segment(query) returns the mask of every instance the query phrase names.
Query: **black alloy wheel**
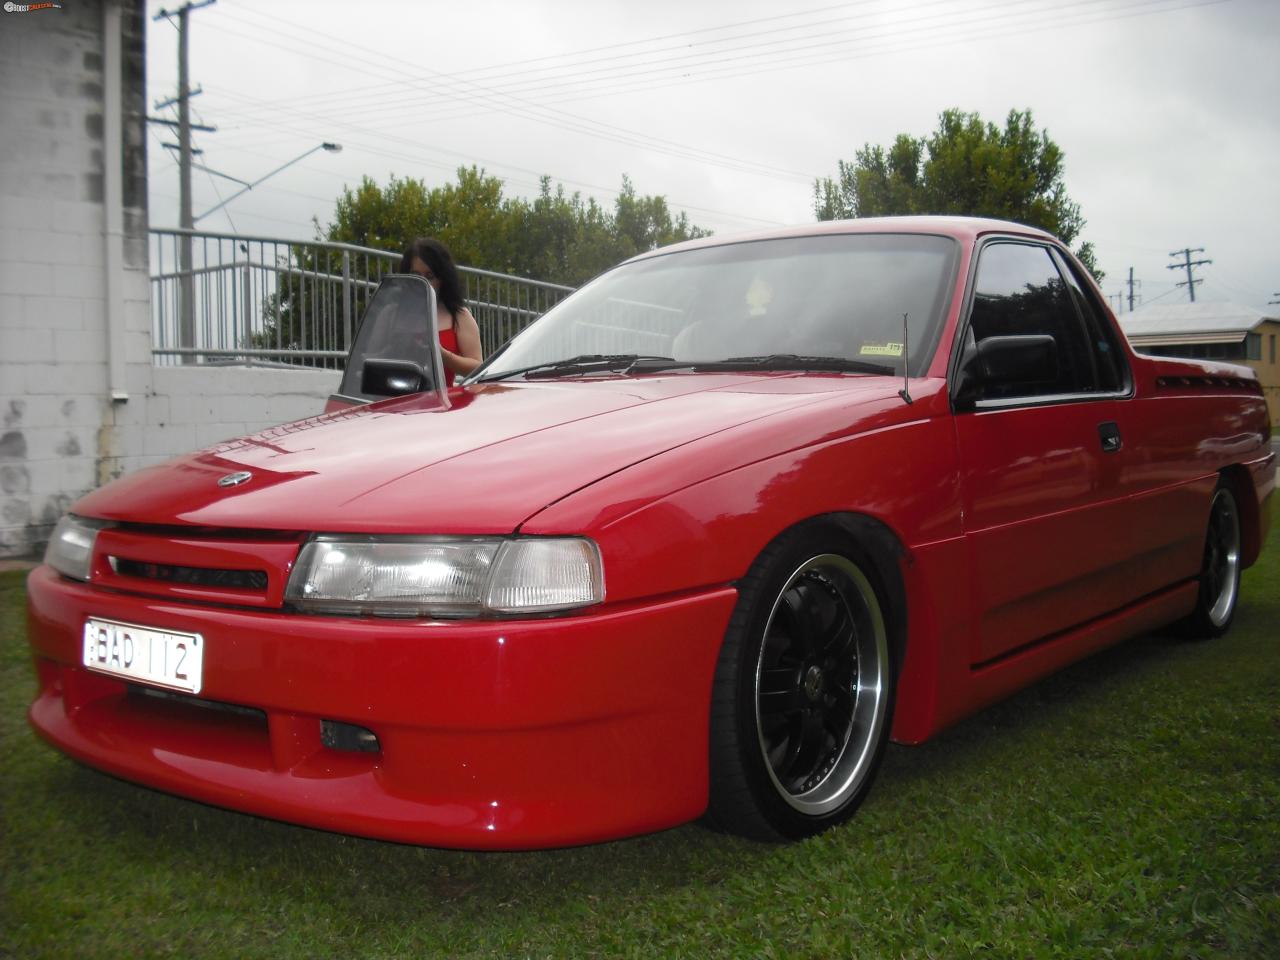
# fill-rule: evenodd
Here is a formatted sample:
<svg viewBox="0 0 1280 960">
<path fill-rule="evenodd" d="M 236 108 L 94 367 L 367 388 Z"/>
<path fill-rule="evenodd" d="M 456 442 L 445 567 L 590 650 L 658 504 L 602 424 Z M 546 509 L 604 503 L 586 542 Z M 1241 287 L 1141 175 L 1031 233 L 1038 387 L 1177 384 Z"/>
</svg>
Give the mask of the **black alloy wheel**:
<svg viewBox="0 0 1280 960">
<path fill-rule="evenodd" d="M 764 839 L 795 838 L 812 835 L 850 817 L 868 791 L 888 740 L 893 692 L 893 663 L 881 592 L 874 580 L 874 569 L 844 537 L 827 530 L 825 536 L 785 538 L 764 553 L 745 579 L 718 668 L 713 706 L 711 755 L 713 780 L 710 817 L 732 831 Z"/>
</svg>

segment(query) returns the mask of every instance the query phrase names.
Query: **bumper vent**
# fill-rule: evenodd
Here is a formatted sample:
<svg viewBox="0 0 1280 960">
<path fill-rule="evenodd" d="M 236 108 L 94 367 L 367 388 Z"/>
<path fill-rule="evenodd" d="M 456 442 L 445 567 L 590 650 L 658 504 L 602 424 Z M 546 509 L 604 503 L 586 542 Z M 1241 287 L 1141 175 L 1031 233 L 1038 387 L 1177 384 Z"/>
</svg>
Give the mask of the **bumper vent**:
<svg viewBox="0 0 1280 960">
<path fill-rule="evenodd" d="M 1168 390 L 1221 392 L 1230 391 L 1261 395 L 1262 391 L 1259 381 L 1249 379 L 1225 376 L 1196 375 L 1198 376 L 1162 376 L 1157 378 L 1156 384 L 1159 389 Z"/>
<path fill-rule="evenodd" d="M 218 713 L 237 716 L 258 722 L 265 728 L 267 721 L 266 714 L 263 710 L 224 702 L 204 699 L 182 693 L 128 683 L 127 688 L 129 695 L 143 700 L 173 705 L 214 714 Z"/>
<path fill-rule="evenodd" d="M 329 720 L 321 720 L 321 742 L 327 749 L 355 752 L 380 752 L 381 748 L 377 737 L 371 730 L 357 725 Z"/>
</svg>

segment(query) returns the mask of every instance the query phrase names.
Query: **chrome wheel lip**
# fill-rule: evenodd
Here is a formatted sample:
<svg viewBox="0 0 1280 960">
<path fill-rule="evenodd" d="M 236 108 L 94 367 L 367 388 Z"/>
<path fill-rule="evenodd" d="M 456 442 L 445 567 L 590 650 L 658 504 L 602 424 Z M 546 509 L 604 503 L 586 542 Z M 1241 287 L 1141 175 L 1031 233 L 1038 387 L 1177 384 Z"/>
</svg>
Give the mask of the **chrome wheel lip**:
<svg viewBox="0 0 1280 960">
<path fill-rule="evenodd" d="M 1210 593 L 1216 588 L 1217 594 L 1205 597 L 1209 620 L 1215 628 L 1221 628 L 1230 619 L 1235 607 L 1239 586 L 1241 539 L 1238 511 L 1234 499 L 1228 491 L 1221 489 L 1216 492 L 1211 505 L 1209 526 L 1206 544 L 1205 586 Z"/>
<path fill-rule="evenodd" d="M 887 633 L 876 592 L 860 569 L 846 557 L 836 554 L 821 554 L 804 561 L 790 574 L 774 601 L 765 627 L 755 668 L 754 704 L 757 741 L 764 767 L 778 796 L 796 811 L 809 816 L 822 816 L 837 810 L 855 795 L 871 774 L 887 713 L 889 659 Z M 822 757 L 828 762 L 814 767 L 828 766 L 815 785 L 796 793 L 781 782 L 770 757 L 770 744 L 766 742 L 761 709 L 761 683 L 771 631 L 791 588 L 811 577 L 834 588 L 856 628 L 853 639 L 852 714 L 845 728 L 843 741 L 832 756 Z M 801 671 L 801 688 L 810 677 L 809 671 Z"/>
</svg>

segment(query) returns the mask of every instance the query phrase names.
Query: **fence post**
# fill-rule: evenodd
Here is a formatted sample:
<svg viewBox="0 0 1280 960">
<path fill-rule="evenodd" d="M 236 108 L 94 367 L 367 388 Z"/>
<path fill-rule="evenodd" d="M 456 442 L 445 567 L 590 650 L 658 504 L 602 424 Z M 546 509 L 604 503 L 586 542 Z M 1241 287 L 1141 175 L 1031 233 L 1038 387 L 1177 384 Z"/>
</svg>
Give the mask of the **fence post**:
<svg viewBox="0 0 1280 960">
<path fill-rule="evenodd" d="M 342 254 L 343 297 L 343 310 L 344 342 L 341 349 L 349 350 L 352 342 L 352 297 L 353 293 L 351 282 L 350 257 L 349 251 L 344 250 Z"/>
<path fill-rule="evenodd" d="M 194 289 L 193 274 L 193 237 L 189 234 L 184 234 L 178 239 L 179 253 L 179 270 L 178 287 L 179 297 L 178 347 L 190 348 L 195 347 Z M 197 358 L 193 355 L 185 354 L 180 357 L 180 363 L 186 364 L 195 363 Z"/>
<path fill-rule="evenodd" d="M 243 290 L 242 294 L 244 318 L 244 347 L 250 349 L 253 345 L 253 329 L 251 307 L 251 265 L 246 258 L 243 274 Z"/>
</svg>

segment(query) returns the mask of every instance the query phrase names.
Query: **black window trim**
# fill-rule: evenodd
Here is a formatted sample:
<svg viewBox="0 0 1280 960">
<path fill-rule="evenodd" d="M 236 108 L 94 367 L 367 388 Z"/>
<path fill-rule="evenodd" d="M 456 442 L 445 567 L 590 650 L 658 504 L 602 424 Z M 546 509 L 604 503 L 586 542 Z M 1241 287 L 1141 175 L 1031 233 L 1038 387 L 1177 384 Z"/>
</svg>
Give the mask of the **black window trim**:
<svg viewBox="0 0 1280 960">
<path fill-rule="evenodd" d="M 1108 320 L 1108 311 L 1102 308 L 1091 286 L 1074 266 L 1074 261 L 1056 244 L 1049 247 L 1051 255 L 1061 273 L 1068 274 L 1080 292 L 1089 302 L 1098 321 L 1104 328 L 1098 332 L 1106 336 L 1119 361 L 1120 367 L 1120 386 L 1114 391 L 1108 391 L 1101 395 L 1123 398 L 1133 397 L 1134 389 L 1133 375 L 1123 343 L 1123 336 Z M 1075 298 L 1070 297 L 1079 320 L 1088 335 L 1091 331 L 1092 323 L 1089 317 L 1084 316 Z"/>
<path fill-rule="evenodd" d="M 1113 391 L 1079 392 L 980 399 L 961 409 L 957 403 L 957 390 L 966 339 L 969 333 L 973 304 L 976 293 L 976 279 L 978 267 L 987 248 L 999 244 L 1013 244 L 1040 248 L 1049 254 L 1050 260 L 1059 271 L 1072 262 L 1062 252 L 1056 241 L 1013 234 L 993 234 L 982 237 L 975 246 L 968 268 L 961 316 L 952 345 L 948 369 L 948 391 L 952 414 L 989 412 L 1064 404 L 1109 401 L 1132 398 L 1134 390 L 1132 373 L 1127 358 L 1123 359 L 1124 378 L 1121 389 Z M 1068 298 L 1081 328 L 1087 335 L 1089 325 L 1072 296 Z M 1090 296 L 1088 285 L 1075 280 L 1086 296 Z"/>
</svg>

